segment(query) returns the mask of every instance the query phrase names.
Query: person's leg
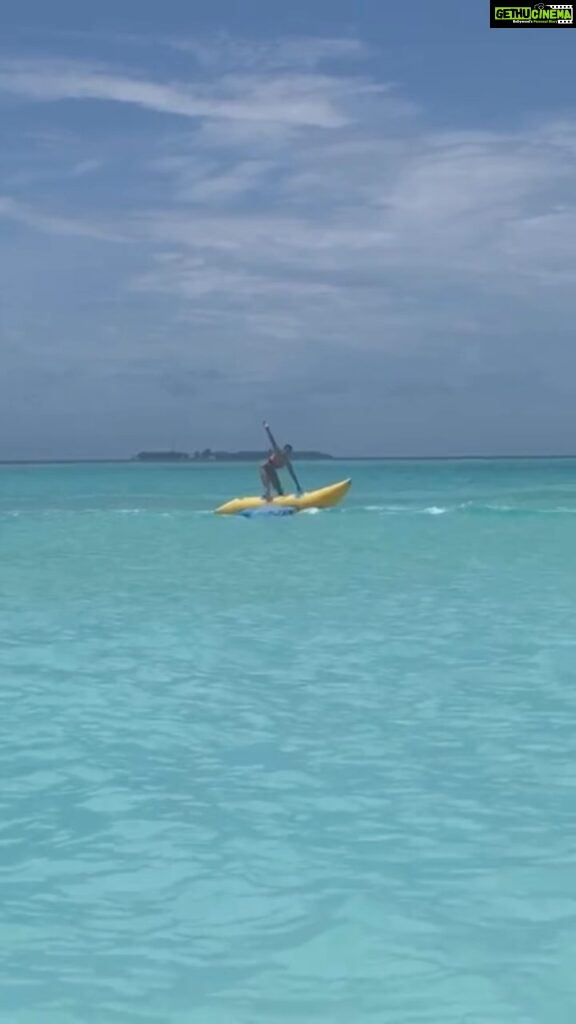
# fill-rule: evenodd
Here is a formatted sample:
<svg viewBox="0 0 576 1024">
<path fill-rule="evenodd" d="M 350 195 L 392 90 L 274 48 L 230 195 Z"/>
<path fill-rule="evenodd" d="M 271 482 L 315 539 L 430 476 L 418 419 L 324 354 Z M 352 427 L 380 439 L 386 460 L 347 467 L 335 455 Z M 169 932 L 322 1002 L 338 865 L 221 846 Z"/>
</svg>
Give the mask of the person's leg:
<svg viewBox="0 0 576 1024">
<path fill-rule="evenodd" d="M 264 488 L 264 492 L 262 496 L 264 501 L 270 501 L 272 496 L 271 493 L 271 482 L 267 466 L 264 465 L 260 467 L 260 477 Z"/>
<path fill-rule="evenodd" d="M 269 471 L 270 480 L 272 485 L 276 491 L 278 496 L 283 496 L 283 489 L 280 480 L 276 471 L 273 467 L 269 467 L 268 473 Z"/>
</svg>

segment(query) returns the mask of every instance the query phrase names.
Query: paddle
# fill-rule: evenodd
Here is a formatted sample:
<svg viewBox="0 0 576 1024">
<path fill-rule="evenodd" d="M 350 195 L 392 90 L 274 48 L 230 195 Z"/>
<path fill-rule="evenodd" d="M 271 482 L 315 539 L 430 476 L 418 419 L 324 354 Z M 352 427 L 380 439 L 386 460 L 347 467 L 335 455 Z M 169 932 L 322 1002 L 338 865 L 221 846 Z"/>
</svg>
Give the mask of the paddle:
<svg viewBox="0 0 576 1024">
<path fill-rule="evenodd" d="M 303 494 L 303 490 L 294 471 L 290 460 L 285 451 L 280 448 L 275 439 L 267 422 L 268 421 L 263 421 L 263 425 L 272 446 L 275 451 L 280 452 L 280 450 L 286 459 L 287 467 L 297 488 L 299 494 Z"/>
</svg>

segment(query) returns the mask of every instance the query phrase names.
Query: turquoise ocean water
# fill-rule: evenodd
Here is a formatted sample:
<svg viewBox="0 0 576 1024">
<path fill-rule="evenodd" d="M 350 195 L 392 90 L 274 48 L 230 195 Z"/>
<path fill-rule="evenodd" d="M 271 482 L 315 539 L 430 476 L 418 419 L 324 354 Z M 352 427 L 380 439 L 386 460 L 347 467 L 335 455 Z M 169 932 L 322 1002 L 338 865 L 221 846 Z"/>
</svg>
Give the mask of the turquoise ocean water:
<svg viewBox="0 0 576 1024">
<path fill-rule="evenodd" d="M 0 1022 L 13 1024 L 569 1024 L 576 1016 L 576 461 L 327 463 L 300 466 L 303 483 L 315 486 L 353 475 L 353 490 L 339 510 L 272 520 L 220 519 L 209 510 L 228 497 L 257 491 L 256 466 L 64 466 L 0 467 Z"/>
</svg>

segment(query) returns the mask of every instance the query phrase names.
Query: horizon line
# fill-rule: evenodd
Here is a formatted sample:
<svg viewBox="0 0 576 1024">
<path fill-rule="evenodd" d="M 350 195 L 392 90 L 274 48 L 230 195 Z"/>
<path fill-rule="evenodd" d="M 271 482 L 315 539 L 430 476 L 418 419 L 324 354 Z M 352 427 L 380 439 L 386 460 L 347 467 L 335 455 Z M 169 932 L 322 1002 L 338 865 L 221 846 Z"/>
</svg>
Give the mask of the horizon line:
<svg viewBox="0 0 576 1024">
<path fill-rule="evenodd" d="M 475 455 L 337 455 L 324 458 L 303 458 L 304 462 L 361 462 L 365 461 L 394 462 L 418 461 L 423 462 L 448 461 L 525 461 L 570 460 L 576 459 L 576 452 L 572 454 L 510 454 L 495 455 L 491 454 Z M 67 458 L 26 458 L 0 459 L 0 466 L 21 465 L 70 465 L 93 464 L 126 464 L 144 466 L 156 465 L 171 466 L 177 465 L 182 466 L 232 464 L 236 465 L 249 463 L 251 461 L 232 458 L 211 460 L 207 459 L 172 460 L 166 459 L 139 460 L 132 457 L 87 457 Z"/>
</svg>

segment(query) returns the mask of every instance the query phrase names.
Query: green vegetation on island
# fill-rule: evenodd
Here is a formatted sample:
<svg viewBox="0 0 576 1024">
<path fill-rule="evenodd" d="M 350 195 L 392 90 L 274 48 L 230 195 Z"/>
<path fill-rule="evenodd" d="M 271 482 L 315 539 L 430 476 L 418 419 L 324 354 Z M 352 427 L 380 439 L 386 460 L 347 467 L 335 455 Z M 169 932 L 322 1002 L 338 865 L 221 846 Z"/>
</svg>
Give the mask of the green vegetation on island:
<svg viewBox="0 0 576 1024">
<path fill-rule="evenodd" d="M 179 451 L 143 451 L 134 456 L 133 461 L 146 462 L 195 462 L 236 461 L 257 462 L 266 458 L 267 452 L 262 450 L 220 451 L 214 451 L 208 448 L 201 451 L 197 450 L 192 454 Z M 333 458 L 332 456 L 321 452 L 305 450 L 294 452 L 292 457 L 297 460 L 328 460 Z"/>
</svg>

